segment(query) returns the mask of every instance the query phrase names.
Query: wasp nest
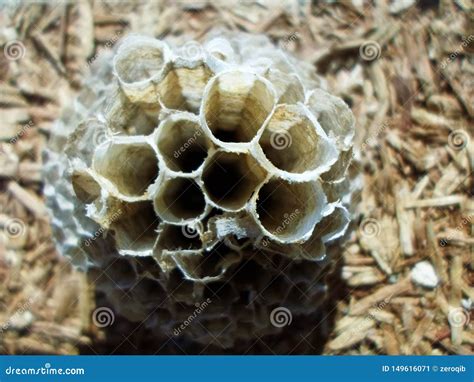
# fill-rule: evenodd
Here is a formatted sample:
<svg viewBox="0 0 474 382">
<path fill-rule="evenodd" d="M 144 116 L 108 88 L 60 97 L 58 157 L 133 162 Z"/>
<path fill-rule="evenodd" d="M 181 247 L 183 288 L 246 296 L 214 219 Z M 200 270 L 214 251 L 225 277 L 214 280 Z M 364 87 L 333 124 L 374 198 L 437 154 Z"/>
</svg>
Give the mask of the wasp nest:
<svg viewBox="0 0 474 382">
<path fill-rule="evenodd" d="M 145 321 L 149 327 L 182 343 L 209 344 L 238 351 L 254 341 L 256 335 L 270 343 L 287 329 L 273 320 L 271 312 L 280 307 L 285 308 L 294 323 L 320 313 L 329 294 L 326 284 L 331 261 L 327 248 L 345 233 L 349 222 L 349 214 L 344 204 L 349 193 L 347 170 L 352 157 L 354 126 L 352 113 L 343 101 L 322 89 L 323 83 L 313 73 L 313 68 L 287 55 L 262 37 L 239 35 L 211 39 L 203 45 L 192 42 L 179 48 L 149 37 L 132 36 L 122 42 L 113 56 L 104 55 L 96 65 L 94 76 L 71 110 L 67 112 L 56 128 L 47 166 L 45 191 L 52 214 L 52 222 L 61 252 L 71 257 L 77 266 L 89 270 L 99 289 L 105 291 L 115 310 L 131 320 Z"/>
</svg>

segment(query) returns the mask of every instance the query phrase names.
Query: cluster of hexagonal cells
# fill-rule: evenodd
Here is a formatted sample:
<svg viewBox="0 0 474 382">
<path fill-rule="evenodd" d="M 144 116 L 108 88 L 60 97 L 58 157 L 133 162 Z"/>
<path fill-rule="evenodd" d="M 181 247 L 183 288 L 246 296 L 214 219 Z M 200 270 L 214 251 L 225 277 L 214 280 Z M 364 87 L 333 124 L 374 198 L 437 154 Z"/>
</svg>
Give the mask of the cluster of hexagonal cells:
<svg viewBox="0 0 474 382">
<path fill-rule="evenodd" d="M 87 214 L 103 227 L 113 232 L 121 255 L 154 256 L 164 271 L 179 267 L 190 281 L 209 281 L 218 279 L 229 265 L 240 259 L 232 250 L 227 258 L 220 258 L 212 269 L 200 265 L 202 255 L 223 239 L 230 248 L 238 249 L 247 244 L 306 259 L 319 259 L 324 253 L 324 243 L 342 234 L 348 224 L 348 213 L 340 202 L 343 194 L 337 186 L 344 178 L 351 155 L 353 128 L 352 114 L 343 102 L 322 90 L 307 92 L 294 68 L 280 57 L 268 63 L 252 61 L 250 52 L 245 63 L 228 41 L 219 38 L 192 55 L 176 54 L 164 42 L 144 37 L 133 37 L 123 42 L 113 62 L 119 85 L 96 132 L 102 131 L 90 168 L 74 171 L 73 185 L 78 197 L 88 203 Z"/>
</svg>

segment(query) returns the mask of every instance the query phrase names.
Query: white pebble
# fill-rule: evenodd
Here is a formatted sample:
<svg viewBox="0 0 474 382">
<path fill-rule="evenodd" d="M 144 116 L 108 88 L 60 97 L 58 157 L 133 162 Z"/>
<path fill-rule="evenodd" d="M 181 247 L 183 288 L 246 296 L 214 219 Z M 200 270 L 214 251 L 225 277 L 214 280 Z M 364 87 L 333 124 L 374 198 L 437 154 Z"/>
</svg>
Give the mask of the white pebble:
<svg viewBox="0 0 474 382">
<path fill-rule="evenodd" d="M 431 263 L 427 261 L 423 261 L 416 264 L 411 272 L 411 277 L 413 282 L 424 287 L 429 288 L 434 288 L 438 285 L 439 281 L 438 277 Z"/>
</svg>

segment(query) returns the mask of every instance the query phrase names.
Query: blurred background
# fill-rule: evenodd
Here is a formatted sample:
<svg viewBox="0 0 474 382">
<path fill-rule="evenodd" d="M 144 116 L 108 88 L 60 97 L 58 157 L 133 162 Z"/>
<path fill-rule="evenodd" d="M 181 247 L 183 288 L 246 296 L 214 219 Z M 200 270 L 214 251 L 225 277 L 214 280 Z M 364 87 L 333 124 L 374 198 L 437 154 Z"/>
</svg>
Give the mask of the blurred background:
<svg viewBox="0 0 474 382">
<path fill-rule="evenodd" d="M 354 196 L 354 208 L 357 212 L 350 238 L 339 253 L 341 293 L 332 313 L 335 322 L 326 343 L 314 344 L 312 353 L 331 354 L 474 354 L 474 325 L 471 320 L 474 297 L 473 225 L 474 221 L 473 179 L 474 149 L 472 138 L 474 129 L 474 7 L 470 0 L 282 1 L 119 1 L 115 0 L 43 1 L 0 0 L 0 284 L 0 354 L 185 354 L 171 339 L 159 343 L 150 339 L 144 326 L 117 317 L 98 325 L 94 286 L 85 274 L 75 271 L 54 247 L 42 193 L 42 154 L 55 121 L 74 101 L 97 58 L 110 53 L 121 38 L 132 31 L 182 43 L 201 40 L 216 28 L 267 35 L 277 46 L 314 66 L 314 71 L 326 79 L 329 90 L 344 99 L 356 115 L 356 159 L 353 165 L 363 174 L 363 187 Z M 298 354 L 297 350 L 289 347 L 287 354 Z"/>
</svg>

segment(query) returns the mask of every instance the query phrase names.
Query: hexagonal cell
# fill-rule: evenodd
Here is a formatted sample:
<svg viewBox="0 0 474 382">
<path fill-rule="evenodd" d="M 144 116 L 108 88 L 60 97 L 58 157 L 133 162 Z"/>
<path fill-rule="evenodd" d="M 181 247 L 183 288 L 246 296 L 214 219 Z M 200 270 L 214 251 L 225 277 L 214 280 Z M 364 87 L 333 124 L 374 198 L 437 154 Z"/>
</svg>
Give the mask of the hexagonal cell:
<svg viewBox="0 0 474 382">
<path fill-rule="evenodd" d="M 143 202 L 123 203 L 118 208 L 114 216 L 114 220 L 110 224 L 109 229 L 117 242 L 117 246 L 121 253 L 136 256 L 151 255 L 157 236 L 157 228 L 159 223 L 159 219 L 154 212 L 152 203 L 148 201 Z"/>
<path fill-rule="evenodd" d="M 205 48 L 209 53 L 213 57 L 221 61 L 227 62 L 231 62 L 235 60 L 235 53 L 234 49 L 231 44 L 227 39 L 217 37 L 213 39 L 206 43 Z"/>
<path fill-rule="evenodd" d="M 169 251 L 192 250 L 196 250 L 202 248 L 202 243 L 199 236 L 199 232 L 190 230 L 189 227 L 166 224 L 163 224 L 159 231 L 159 238 L 156 245 L 156 249 L 159 251 L 165 250 Z"/>
<path fill-rule="evenodd" d="M 337 152 L 335 148 L 321 133 L 324 134 L 308 116 L 306 111 L 301 105 L 279 105 L 266 126 L 259 141 L 259 143 L 267 159 L 277 168 L 286 172 L 299 174 L 317 169 L 319 167 L 326 166 L 329 161 L 333 162 L 337 157 Z"/>
<path fill-rule="evenodd" d="M 232 250 L 222 243 L 220 243 L 210 251 L 205 251 L 201 253 L 192 253 L 176 252 L 173 256 L 176 263 L 181 269 L 187 278 L 196 281 L 202 281 L 207 282 L 220 279 L 226 270 L 234 264 L 238 263 L 241 257 L 238 253 Z"/>
<path fill-rule="evenodd" d="M 348 150 L 351 146 L 352 140 L 355 133 L 355 119 L 350 109 L 344 101 L 340 98 L 332 95 L 321 89 L 315 89 L 309 96 L 307 100 L 308 107 L 316 116 L 321 126 L 328 136 L 334 139 L 337 143 L 338 147 L 344 150 Z"/>
<path fill-rule="evenodd" d="M 184 115 L 179 116 L 174 115 L 160 124 L 156 140 L 158 148 L 168 168 L 174 171 L 188 173 L 198 169 L 202 164 L 207 156 L 208 149 L 212 146 L 210 140 L 206 137 L 197 120 L 187 117 Z"/>
<path fill-rule="evenodd" d="M 202 191 L 198 184 L 192 179 L 179 177 L 165 180 L 158 191 L 154 201 L 155 209 L 157 213 L 165 222 L 174 223 L 181 223 L 185 221 L 195 219 L 201 216 L 206 211 L 206 202 Z"/>
<path fill-rule="evenodd" d="M 139 103 L 133 103 L 125 96 L 120 92 L 117 97 L 114 98 L 111 104 L 107 106 L 106 114 L 107 125 L 112 132 L 121 135 L 148 135 L 152 133 L 158 125 L 158 117 L 160 109 L 159 104 L 152 106 Z"/>
<path fill-rule="evenodd" d="M 269 69 L 267 73 L 265 74 L 265 78 L 269 79 L 274 86 L 277 94 L 278 99 L 277 104 L 294 104 L 298 102 L 304 102 L 305 96 L 304 89 L 302 84 L 300 80 L 295 74 L 291 73 L 288 74 L 277 69 Z"/>
<path fill-rule="evenodd" d="M 268 82 L 263 78 L 255 74 L 238 71 L 230 71 L 216 76 L 210 84 L 203 101 L 203 116 L 208 127 L 216 139 L 222 142 L 229 142 L 244 143 L 249 142 L 254 138 L 273 109 L 275 101 L 275 95 Z"/>
<path fill-rule="evenodd" d="M 153 81 L 158 79 L 163 75 L 166 64 L 169 59 L 168 47 L 162 42 L 152 38 L 132 36 L 122 43 L 114 59 L 114 69 L 120 82 L 122 88 L 129 98 L 134 102 L 156 103 L 159 99 Z"/>
<path fill-rule="evenodd" d="M 337 181 L 343 179 L 352 160 L 354 154 L 352 148 L 346 151 L 341 151 L 339 156 L 337 160 L 326 173 L 321 174 L 321 179 L 328 182 Z"/>
<path fill-rule="evenodd" d="M 150 145 L 141 142 L 129 143 L 108 142 L 99 147 L 95 154 L 94 159 L 93 166 L 96 172 L 110 181 L 117 189 L 123 195 L 134 197 L 139 197 L 144 195 L 149 185 L 152 184 L 158 175 L 159 169 L 156 154 Z"/>
<path fill-rule="evenodd" d="M 198 113 L 203 95 L 204 89 L 210 78 L 212 77 L 213 73 L 204 63 L 193 68 L 180 67 L 180 68 L 175 67 L 168 72 L 163 80 L 160 82 L 158 87 L 161 101 L 166 108 Z"/>
<path fill-rule="evenodd" d="M 287 245 L 280 245 L 280 248 L 272 247 L 279 253 L 284 254 L 290 252 L 295 259 L 304 259 L 312 261 L 320 261 L 325 259 L 326 255 L 326 248 L 325 244 L 341 237 L 345 233 L 350 221 L 349 212 L 341 205 L 337 205 L 329 215 L 327 215 L 317 223 L 310 237 L 303 243 L 299 243 Z M 291 280 L 298 280 L 298 273 L 300 278 L 305 274 L 301 268 L 291 274 Z M 313 270 L 309 274 L 312 272 L 314 278 L 318 273 Z M 274 243 L 269 243 L 269 248 Z M 309 270 L 306 265 L 306 270 Z"/>
<path fill-rule="evenodd" d="M 312 235 L 312 237 L 319 237 L 325 243 L 335 240 L 342 236 L 345 232 L 350 222 L 350 216 L 348 211 L 345 207 L 341 205 L 337 205 L 332 212 L 323 218 L 316 226 Z"/>
<path fill-rule="evenodd" d="M 169 274 L 166 281 L 166 289 L 171 297 L 179 303 L 187 303 L 193 300 L 194 283 L 187 279 L 185 277 L 182 271 L 178 268 L 174 268 Z"/>
<path fill-rule="evenodd" d="M 80 200 L 84 203 L 91 203 L 100 196 L 101 190 L 100 186 L 95 180 L 87 171 L 83 170 L 74 170 L 71 177 L 71 183 L 74 191 L 79 200 Z"/>
<path fill-rule="evenodd" d="M 251 155 L 243 153 L 231 153 L 223 151 L 216 151 L 212 157 L 208 158 L 204 168 L 202 178 L 207 195 L 217 206 L 225 209 L 234 211 L 243 208 L 256 189 L 266 177 L 266 172 Z"/>
<path fill-rule="evenodd" d="M 326 203 L 326 198 L 319 183 L 315 182 L 291 183 L 281 179 L 276 178 L 269 181 L 260 188 L 256 205 L 256 216 L 264 229 L 270 237 L 280 242 L 293 242 L 307 237 L 312 231 L 316 223 L 321 219 L 322 213 L 322 208 Z"/>
</svg>

